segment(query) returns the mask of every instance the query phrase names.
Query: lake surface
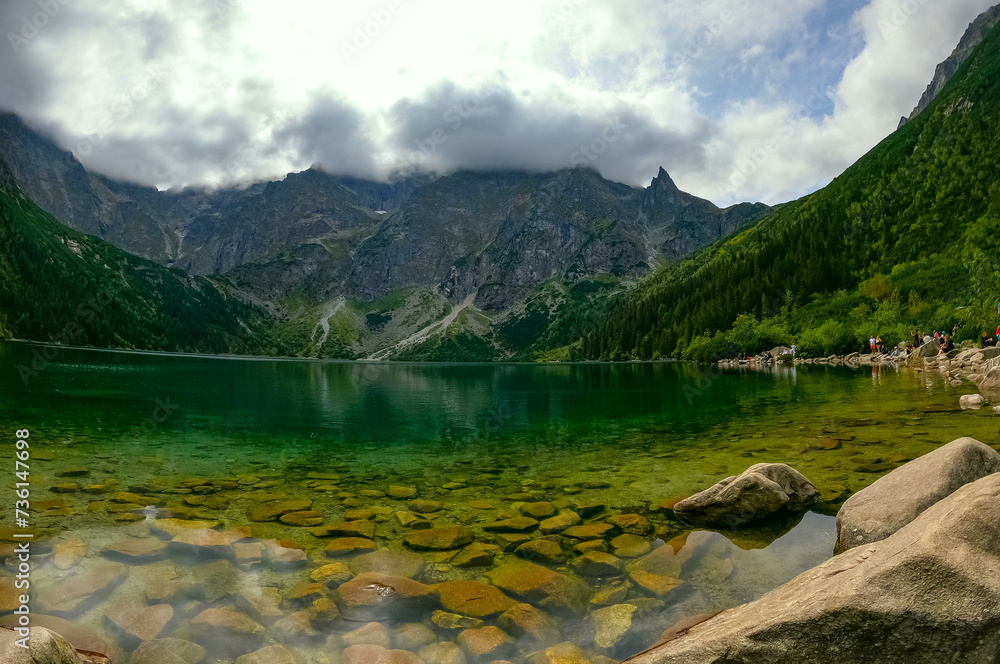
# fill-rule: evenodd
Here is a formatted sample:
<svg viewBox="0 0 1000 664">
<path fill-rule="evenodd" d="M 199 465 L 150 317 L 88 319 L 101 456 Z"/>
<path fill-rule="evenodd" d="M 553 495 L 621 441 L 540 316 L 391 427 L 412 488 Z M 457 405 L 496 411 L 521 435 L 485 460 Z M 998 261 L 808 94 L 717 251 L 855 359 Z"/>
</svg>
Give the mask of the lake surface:
<svg viewBox="0 0 1000 664">
<path fill-rule="evenodd" d="M 467 659 L 523 661 L 543 648 L 567 641 L 593 656 L 623 657 L 656 641 L 662 630 L 686 616 L 715 611 L 755 598 L 832 555 L 835 533 L 833 515 L 842 500 L 899 464 L 966 434 L 996 446 L 999 432 L 992 412 L 959 410 L 959 395 L 975 391 L 972 385 L 950 386 L 939 375 L 881 368 L 808 367 L 721 371 L 687 364 L 563 365 L 416 365 L 201 358 L 49 348 L 0 342 L 0 434 L 11 457 L 15 429 L 31 429 L 32 526 L 36 529 L 32 611 L 41 620 L 57 615 L 128 651 L 145 638 L 176 635 L 208 647 L 207 662 L 221 661 L 275 642 L 299 648 L 307 662 L 333 662 L 351 644 L 374 644 L 419 653 L 425 662 L 451 662 L 448 647 L 429 644 L 459 642 Z M 758 462 L 786 462 L 807 475 L 821 491 L 822 503 L 801 520 L 738 533 L 698 532 L 679 522 L 659 503 L 699 491 Z M 428 550 L 418 534 L 449 525 L 467 526 L 472 533 Z M 543 613 L 546 630 L 528 629 L 509 607 L 517 601 Z M 8 490 L 0 539 L 12 542 L 14 493 Z M 548 511 L 581 516 L 581 524 L 547 526 Z M 577 561 L 590 550 L 615 556 L 602 567 Z M 248 617 L 263 630 L 232 633 L 235 614 Z M 9 590 L 10 576 L 0 579 L 0 614 L 10 613 Z M 476 596 L 481 584 L 502 588 L 487 607 Z M 414 588 L 392 580 L 412 576 Z M 281 508 L 301 500 L 290 514 Z"/>
</svg>

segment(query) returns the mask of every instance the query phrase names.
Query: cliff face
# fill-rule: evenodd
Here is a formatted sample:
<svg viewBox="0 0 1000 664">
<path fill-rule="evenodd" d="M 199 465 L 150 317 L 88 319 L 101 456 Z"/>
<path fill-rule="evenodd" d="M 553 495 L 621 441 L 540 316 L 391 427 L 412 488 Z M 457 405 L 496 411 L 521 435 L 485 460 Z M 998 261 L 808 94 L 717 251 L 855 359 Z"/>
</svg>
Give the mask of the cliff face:
<svg viewBox="0 0 1000 664">
<path fill-rule="evenodd" d="M 195 274 L 223 274 L 236 270 L 247 279 L 271 264 L 264 289 L 273 293 L 296 290 L 302 279 L 324 274 L 327 286 L 310 289 L 317 300 L 340 294 L 368 302 L 403 287 L 440 286 L 454 302 L 477 290 L 480 303 L 491 309 L 506 309 L 538 284 L 555 277 L 571 281 L 592 273 L 631 279 L 647 273 L 660 258 L 677 259 L 768 213 L 767 206 L 742 204 L 726 210 L 679 190 L 663 169 L 645 190 L 614 183 L 587 169 L 572 169 L 549 174 L 461 172 L 435 180 L 424 177 L 380 183 L 333 176 L 313 169 L 243 189 L 161 191 L 88 173 L 75 158 L 23 124 L 14 114 L 0 115 L 0 145 L 18 184 L 38 205 L 73 229 L 102 238 L 129 252 Z M 276 274 L 275 260 L 285 264 L 289 274 Z"/>
<path fill-rule="evenodd" d="M 901 118 L 899 128 L 919 115 L 944 88 L 947 83 L 989 33 L 993 26 L 1000 22 L 1000 5 L 996 5 L 983 13 L 972 22 L 956 48 L 948 58 L 937 66 L 933 79 L 926 89 L 917 105 L 908 117 Z"/>
</svg>

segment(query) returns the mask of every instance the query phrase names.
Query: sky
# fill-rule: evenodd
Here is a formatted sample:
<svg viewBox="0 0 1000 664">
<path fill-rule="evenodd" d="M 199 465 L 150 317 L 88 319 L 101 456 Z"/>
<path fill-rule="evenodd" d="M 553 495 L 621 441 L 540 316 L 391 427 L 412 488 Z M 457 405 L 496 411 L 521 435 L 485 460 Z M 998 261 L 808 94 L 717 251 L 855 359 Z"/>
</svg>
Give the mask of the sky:
<svg viewBox="0 0 1000 664">
<path fill-rule="evenodd" d="M 286 0 L 175 0 L 1 0 L 0 11 L 0 107 L 15 112 L 94 171 L 160 188 L 240 186 L 317 166 L 333 174 L 383 180 L 414 172 L 445 173 L 460 169 L 548 171 L 585 165 L 616 181 L 645 187 L 663 166 L 681 189 L 724 205 L 746 200 L 780 204 L 822 187 L 890 133 L 913 108 L 942 60 L 954 49 L 969 23 L 995 0 L 506 0 L 502 3 L 459 0 Z"/>
</svg>

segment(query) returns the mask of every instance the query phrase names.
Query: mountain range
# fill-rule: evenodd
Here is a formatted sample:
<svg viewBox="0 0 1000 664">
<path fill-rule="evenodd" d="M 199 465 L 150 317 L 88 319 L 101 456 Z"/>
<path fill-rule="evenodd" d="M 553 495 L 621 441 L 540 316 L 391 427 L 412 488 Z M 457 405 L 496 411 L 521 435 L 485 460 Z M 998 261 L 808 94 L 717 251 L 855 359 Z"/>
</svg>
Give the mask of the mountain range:
<svg viewBox="0 0 1000 664">
<path fill-rule="evenodd" d="M 866 349 L 868 339 L 879 335 L 887 345 L 904 344 L 918 332 L 957 330 L 956 341 L 978 342 L 995 336 L 1000 298 L 1000 122 L 1000 26 L 995 25 L 922 112 L 884 140 L 821 191 L 781 206 L 765 219 L 661 271 L 615 302 L 602 326 L 568 349 L 571 357 L 611 359 L 648 359 L 671 356 L 705 361 L 797 343 L 799 354 L 815 357 Z"/>
<path fill-rule="evenodd" d="M 76 231 L 102 239 L 127 252 L 193 276 L 215 276 L 231 281 L 245 296 L 274 314 L 276 333 L 288 354 L 325 357 L 418 357 L 422 359 L 492 359 L 525 356 L 560 318 L 575 313 L 596 297 L 626 289 L 658 268 L 767 215 L 767 205 L 742 203 L 725 209 L 679 190 L 663 169 L 644 190 L 608 181 L 592 170 L 577 168 L 548 173 L 462 171 L 441 177 L 411 177 L 383 183 L 333 176 L 315 167 L 276 181 L 214 191 L 195 188 L 167 192 L 114 180 L 89 171 L 73 156 L 11 114 L 0 115 L 0 152 L 21 191 L 47 213 Z"/>
</svg>

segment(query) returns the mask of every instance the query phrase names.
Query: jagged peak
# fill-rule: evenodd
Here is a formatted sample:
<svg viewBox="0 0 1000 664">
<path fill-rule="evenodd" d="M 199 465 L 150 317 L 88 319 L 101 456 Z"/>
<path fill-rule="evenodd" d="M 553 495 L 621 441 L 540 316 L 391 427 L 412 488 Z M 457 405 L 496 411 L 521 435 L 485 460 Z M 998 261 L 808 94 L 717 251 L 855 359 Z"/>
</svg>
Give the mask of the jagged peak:
<svg viewBox="0 0 1000 664">
<path fill-rule="evenodd" d="M 661 166 L 656 177 L 651 182 L 650 186 L 658 186 L 662 189 L 668 189 L 676 191 L 680 191 L 666 170 Z"/>
</svg>

